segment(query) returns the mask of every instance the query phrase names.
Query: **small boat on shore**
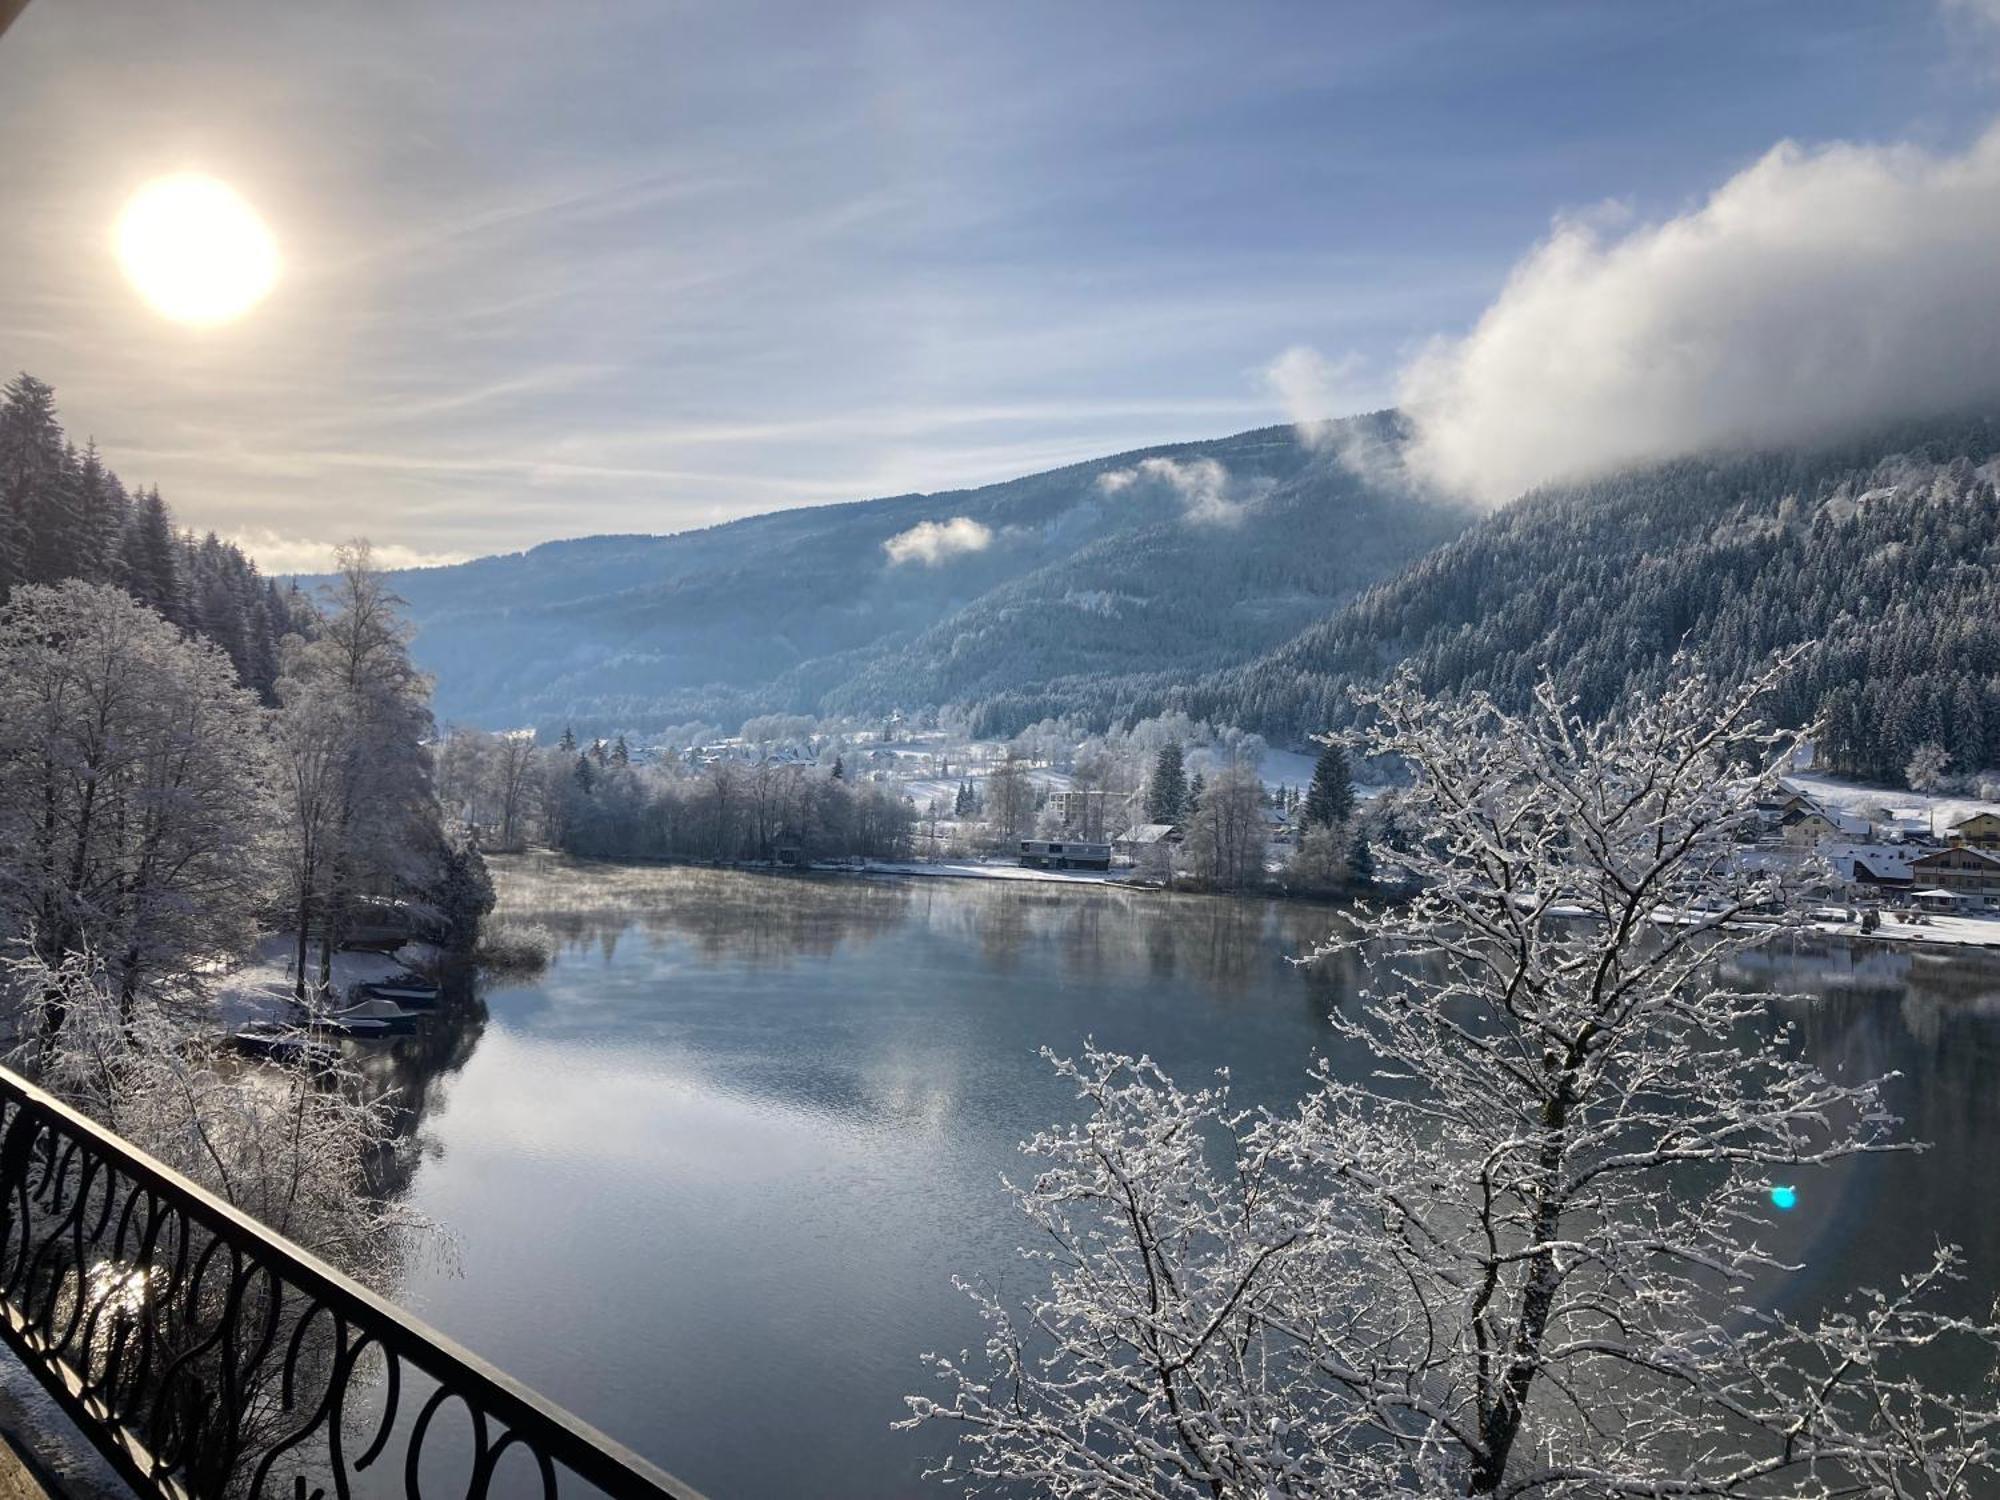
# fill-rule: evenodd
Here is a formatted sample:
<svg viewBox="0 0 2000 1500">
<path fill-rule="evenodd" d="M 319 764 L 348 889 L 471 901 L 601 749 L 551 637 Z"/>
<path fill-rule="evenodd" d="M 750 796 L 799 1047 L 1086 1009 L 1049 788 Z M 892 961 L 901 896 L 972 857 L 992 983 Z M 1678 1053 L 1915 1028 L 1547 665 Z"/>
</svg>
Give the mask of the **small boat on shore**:
<svg viewBox="0 0 2000 1500">
<path fill-rule="evenodd" d="M 282 1065 L 306 1067 L 317 1070 L 331 1068 L 340 1062 L 338 1047 L 303 1033 L 297 1028 L 271 1022 L 250 1022 L 228 1037 L 230 1048 L 241 1054 Z"/>
<path fill-rule="evenodd" d="M 354 988 L 360 996 L 393 1002 L 400 1006 L 423 1009 L 434 1007 L 441 1001 L 442 992 L 438 985 L 417 975 L 403 973 L 381 980 L 363 982 Z"/>
<path fill-rule="evenodd" d="M 397 1035 L 415 1033 L 420 1018 L 388 998 L 369 995 L 341 1010 L 329 1013 L 317 1019 L 331 1029 L 343 1030 L 349 1035 Z M 357 1033 L 355 1027 L 366 1028 Z"/>
</svg>

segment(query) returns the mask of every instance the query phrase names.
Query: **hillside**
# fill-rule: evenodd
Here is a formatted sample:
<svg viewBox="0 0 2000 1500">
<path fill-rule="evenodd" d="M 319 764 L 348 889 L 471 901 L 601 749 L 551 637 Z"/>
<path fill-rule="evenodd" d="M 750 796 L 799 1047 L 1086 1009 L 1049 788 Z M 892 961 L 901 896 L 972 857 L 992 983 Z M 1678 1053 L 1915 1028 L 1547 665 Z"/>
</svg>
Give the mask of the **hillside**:
<svg viewBox="0 0 2000 1500">
<path fill-rule="evenodd" d="M 1260 659 L 1163 695 L 1161 700 L 1293 742 L 1347 718 L 1346 686 L 1408 658 L 1429 686 L 1483 689 L 1518 704 L 1543 663 L 1594 714 L 1627 689 L 1652 685 L 1681 641 L 1699 647 L 1721 671 L 1739 674 L 1780 646 L 1811 644 L 1784 713 L 1798 721 L 1823 711 L 1831 726 L 1822 748 L 1837 767 L 1874 779 L 1898 779 L 1917 744 L 1940 743 L 1963 773 L 2000 764 L 2000 510 L 1994 487 L 2000 420 L 1968 419 L 1902 427 L 1814 452 L 1687 460 L 1532 495 L 1493 516 Z"/>
<path fill-rule="evenodd" d="M 394 577 L 418 625 L 415 655 L 438 679 L 438 712 L 445 721 L 645 733 L 697 718 L 729 725 L 760 712 L 864 711 L 1050 692 L 1108 694 L 1129 678 L 1186 682 L 1265 652 L 1461 530 L 1471 517 L 1457 508 L 1410 503 L 1394 486 L 1363 481 L 1326 446 L 1306 446 L 1284 427 L 1117 455 L 978 489 L 787 511 L 678 535 L 596 537 Z M 1384 413 L 1343 424 L 1341 443 L 1394 444 L 1396 419 Z"/>
</svg>

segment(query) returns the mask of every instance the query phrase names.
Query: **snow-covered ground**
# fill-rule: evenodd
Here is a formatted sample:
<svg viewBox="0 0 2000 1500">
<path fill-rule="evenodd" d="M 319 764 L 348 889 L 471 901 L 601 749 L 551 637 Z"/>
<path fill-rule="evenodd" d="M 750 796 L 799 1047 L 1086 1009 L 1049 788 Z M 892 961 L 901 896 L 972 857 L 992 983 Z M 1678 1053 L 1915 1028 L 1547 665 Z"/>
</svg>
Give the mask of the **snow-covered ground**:
<svg viewBox="0 0 2000 1500">
<path fill-rule="evenodd" d="M 1958 795 L 1935 795 L 1859 784 L 1816 773 L 1791 773 L 1784 778 L 1789 785 L 1831 810 L 1857 817 L 1863 808 L 1882 808 L 1906 822 L 1929 826 L 1934 817 L 1936 832 L 1941 838 L 1954 823 L 1980 812 L 2000 813 L 2000 804 Z"/>
<path fill-rule="evenodd" d="M 1864 937 L 1874 941 L 1959 947 L 2000 947 L 2000 917 L 1939 915 L 1926 915 L 1921 923 L 1910 923 L 1891 913 L 1883 913 L 1879 929 L 1863 935 L 1858 922 L 1817 921 L 1811 924 L 1809 930 L 1831 936 Z"/>
<path fill-rule="evenodd" d="M 221 1024 L 231 1032 L 254 1020 L 290 1020 L 293 994 L 296 936 L 288 932 L 262 937 L 242 964 L 218 977 L 211 986 Z M 335 996 L 344 998 L 355 984 L 385 979 L 423 960 L 427 951 L 422 945 L 409 944 L 395 954 L 342 950 L 333 954 L 332 979 Z M 316 978 L 317 947 L 309 956 L 309 977 Z"/>
</svg>

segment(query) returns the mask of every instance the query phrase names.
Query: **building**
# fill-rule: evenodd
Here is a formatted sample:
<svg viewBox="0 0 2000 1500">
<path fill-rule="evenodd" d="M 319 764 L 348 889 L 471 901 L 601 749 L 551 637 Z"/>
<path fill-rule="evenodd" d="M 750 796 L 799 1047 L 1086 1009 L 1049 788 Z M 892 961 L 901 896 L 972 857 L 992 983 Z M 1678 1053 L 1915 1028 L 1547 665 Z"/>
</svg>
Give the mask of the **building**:
<svg viewBox="0 0 2000 1500">
<path fill-rule="evenodd" d="M 1979 812 L 1958 821 L 1948 829 L 1947 838 L 1952 846 L 2000 852 L 2000 814 Z"/>
<path fill-rule="evenodd" d="M 1825 841 L 1866 835 L 1868 827 L 1865 821 L 1827 813 L 1815 807 L 1803 806 L 1786 811 L 1777 821 L 1778 836 L 1789 846 L 1800 848 L 1815 848 Z"/>
<path fill-rule="evenodd" d="M 1109 870 L 1113 848 L 1108 842 L 1081 840 L 1053 840 L 1025 838 L 1019 841 L 1019 863 L 1024 867 L 1041 868 Z"/>
<path fill-rule="evenodd" d="M 1820 852 L 1840 879 L 1853 885 L 1907 889 L 1913 884 L 1911 866 L 1914 860 L 1933 851 L 1918 845 L 1865 842 L 1837 842 L 1822 847 Z"/>
<path fill-rule="evenodd" d="M 1055 810 L 1065 833 L 1074 833 L 1086 839 L 1101 840 L 1105 833 L 1109 794 L 1103 789 L 1072 790 L 1058 791 L 1053 800 Z"/>
<path fill-rule="evenodd" d="M 1181 836 L 1177 825 L 1168 823 L 1146 823 L 1134 825 L 1118 836 L 1115 842 L 1116 852 L 1123 857 L 1136 861 L 1149 852 L 1178 844 Z"/>
<path fill-rule="evenodd" d="M 1918 894 L 1943 893 L 1957 906 L 2000 910 L 2000 855 L 1969 847 L 1952 847 L 1923 854 L 1910 862 L 1910 878 Z"/>
</svg>

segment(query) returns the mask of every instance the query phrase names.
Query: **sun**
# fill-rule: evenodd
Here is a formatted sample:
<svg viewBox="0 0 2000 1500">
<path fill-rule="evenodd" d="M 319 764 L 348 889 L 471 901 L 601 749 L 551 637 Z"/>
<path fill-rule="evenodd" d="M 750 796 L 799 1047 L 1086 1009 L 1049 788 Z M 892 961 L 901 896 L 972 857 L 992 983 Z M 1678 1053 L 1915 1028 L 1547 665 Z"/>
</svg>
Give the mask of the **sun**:
<svg viewBox="0 0 2000 1500">
<path fill-rule="evenodd" d="M 118 260 L 131 283 L 156 310 L 174 321 L 207 327 L 232 321 L 259 303 L 274 286 L 280 264 L 276 244 L 258 214 L 227 183 L 191 172 L 157 179 L 140 188 L 121 213 L 114 238 Z"/>
</svg>

